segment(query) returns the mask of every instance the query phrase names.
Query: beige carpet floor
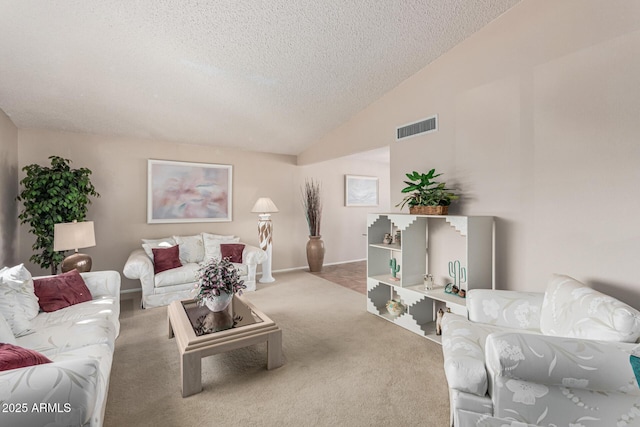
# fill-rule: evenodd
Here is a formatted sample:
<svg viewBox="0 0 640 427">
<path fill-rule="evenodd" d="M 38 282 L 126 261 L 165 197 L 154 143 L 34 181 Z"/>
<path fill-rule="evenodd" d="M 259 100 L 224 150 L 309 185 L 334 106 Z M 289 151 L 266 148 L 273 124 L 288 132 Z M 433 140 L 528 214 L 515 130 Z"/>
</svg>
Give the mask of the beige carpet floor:
<svg viewBox="0 0 640 427">
<path fill-rule="evenodd" d="M 275 274 L 276 283 L 258 286 L 258 291 L 245 294 L 254 304 L 272 318 L 283 330 L 284 367 L 270 371 L 266 370 L 266 343 L 202 359 L 202 392 L 187 398 L 181 398 L 178 352 L 175 341 L 167 338 L 166 308 L 142 310 L 136 307 L 136 300 L 122 301 L 121 333 L 116 343 L 105 421 L 105 427 L 139 426 L 446 426 L 448 422 L 448 398 L 441 346 L 366 312 L 366 296 L 303 271 Z"/>
</svg>

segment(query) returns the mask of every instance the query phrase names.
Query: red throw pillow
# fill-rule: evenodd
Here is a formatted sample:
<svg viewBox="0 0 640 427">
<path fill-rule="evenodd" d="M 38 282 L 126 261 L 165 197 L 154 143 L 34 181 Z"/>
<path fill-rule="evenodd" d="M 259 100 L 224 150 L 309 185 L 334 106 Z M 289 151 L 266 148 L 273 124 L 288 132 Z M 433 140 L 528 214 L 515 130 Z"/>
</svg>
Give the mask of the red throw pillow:
<svg viewBox="0 0 640 427">
<path fill-rule="evenodd" d="M 38 352 L 11 344 L 4 343 L 0 343 L 0 371 L 3 371 L 42 364 L 53 362 L 45 356 Z"/>
<path fill-rule="evenodd" d="M 176 245 L 168 248 L 152 248 L 153 255 L 154 259 L 154 275 L 164 271 L 182 266 L 179 257 L 179 247 L 180 246 Z"/>
<path fill-rule="evenodd" d="M 34 289 L 41 309 L 46 312 L 52 312 L 76 304 L 92 300 L 92 296 L 83 279 L 78 271 L 74 269 L 68 272 L 56 276 L 34 279 Z"/>
<path fill-rule="evenodd" d="M 245 245 L 243 244 L 231 243 L 229 244 L 221 244 L 220 246 L 221 254 L 222 258 L 228 258 L 233 263 L 242 263 L 242 255 Z"/>
</svg>

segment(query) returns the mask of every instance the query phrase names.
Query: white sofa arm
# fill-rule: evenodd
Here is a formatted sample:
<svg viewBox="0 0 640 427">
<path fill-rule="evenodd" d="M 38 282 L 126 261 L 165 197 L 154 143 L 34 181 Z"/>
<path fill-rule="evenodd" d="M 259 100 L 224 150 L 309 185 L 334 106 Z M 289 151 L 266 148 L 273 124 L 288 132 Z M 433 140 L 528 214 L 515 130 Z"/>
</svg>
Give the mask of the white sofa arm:
<svg viewBox="0 0 640 427">
<path fill-rule="evenodd" d="M 3 406 L 0 412 L 0 425 L 7 426 L 83 425 L 89 425 L 92 412 L 96 404 L 98 382 L 99 361 L 87 358 L 39 365 L 0 372 L 0 400 Z"/>
<path fill-rule="evenodd" d="M 257 247 L 245 244 L 243 252 L 242 257 L 243 264 L 256 265 L 266 261 L 267 257 L 267 253 L 263 250 Z"/>
<path fill-rule="evenodd" d="M 484 359 L 485 347 L 485 342 L 488 335 L 496 331 L 496 327 L 470 321 L 464 317 L 447 312 L 442 319 L 442 347 L 444 359 L 444 368 L 449 388 L 483 397 L 487 393 L 488 382 Z"/>
<path fill-rule="evenodd" d="M 106 296 L 119 298 L 121 285 L 121 275 L 116 271 L 97 271 L 93 272 L 80 273 L 91 293 L 93 298 L 102 297 Z"/>
<path fill-rule="evenodd" d="M 155 284 L 154 283 L 154 266 L 152 261 L 146 254 L 143 249 L 135 249 L 130 255 L 123 269 L 123 274 L 130 279 L 139 279 L 143 290 L 143 295 L 145 294 L 149 295 L 153 294 Z"/>
<path fill-rule="evenodd" d="M 542 305 L 544 298 L 544 293 L 497 290 L 474 289 L 467 292 L 467 305 L 470 321 L 478 322 L 497 326 L 520 329 L 529 331 L 540 332 L 540 317 Z"/>
<path fill-rule="evenodd" d="M 512 332 L 498 332 L 487 337 L 485 355 L 490 381 L 500 376 L 503 382 L 508 379 L 538 384 L 596 391 L 602 393 L 613 392 L 640 396 L 640 391 L 629 360 L 629 353 L 635 344 L 598 341 Z"/>
</svg>

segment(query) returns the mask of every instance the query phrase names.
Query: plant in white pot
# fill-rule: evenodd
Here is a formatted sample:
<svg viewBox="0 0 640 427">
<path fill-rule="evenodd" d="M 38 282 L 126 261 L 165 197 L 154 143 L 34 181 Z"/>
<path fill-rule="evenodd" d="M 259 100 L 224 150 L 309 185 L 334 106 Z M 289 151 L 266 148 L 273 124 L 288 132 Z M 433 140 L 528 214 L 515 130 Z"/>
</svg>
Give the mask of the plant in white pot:
<svg viewBox="0 0 640 427">
<path fill-rule="evenodd" d="M 309 240 L 306 246 L 307 257 L 309 268 L 311 272 L 320 272 L 322 269 L 325 251 L 324 243 L 321 239 L 320 228 L 322 212 L 321 189 L 319 183 L 313 180 L 307 180 L 302 190 L 302 200 L 309 231 Z"/>
<path fill-rule="evenodd" d="M 214 258 L 201 265 L 196 274 L 197 282 L 194 290 L 196 302 L 200 305 L 206 305 L 211 311 L 216 312 L 222 311 L 226 309 L 231 301 L 235 292 L 242 296 L 242 290 L 246 288 L 244 281 L 240 279 L 239 273 L 228 258 L 218 259 Z"/>
</svg>

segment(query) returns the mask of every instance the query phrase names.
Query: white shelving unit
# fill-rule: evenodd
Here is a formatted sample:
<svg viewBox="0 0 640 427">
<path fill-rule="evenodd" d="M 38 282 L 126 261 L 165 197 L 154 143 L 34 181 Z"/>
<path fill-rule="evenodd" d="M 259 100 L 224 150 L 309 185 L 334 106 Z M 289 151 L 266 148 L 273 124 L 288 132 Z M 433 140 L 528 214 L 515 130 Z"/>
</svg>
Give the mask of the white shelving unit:
<svg viewBox="0 0 640 427">
<path fill-rule="evenodd" d="M 439 343 L 441 337 L 435 334 L 435 318 L 439 307 L 466 316 L 466 299 L 444 291 L 444 286 L 453 281 L 449 274 L 449 262 L 460 261 L 460 265 L 466 269 L 466 283 L 461 283 L 461 288 L 467 290 L 478 288 L 493 289 L 494 231 L 494 218 L 489 216 L 454 216 L 395 214 L 368 214 L 367 289 L 367 311 Z M 387 300 L 398 299 L 408 308 L 402 315 L 395 317 L 386 311 Z M 425 290 L 423 279 L 428 272 L 434 276 L 436 288 Z M 400 231 L 400 243 L 382 244 L 386 232 L 394 236 Z M 393 281 L 389 263 L 393 257 L 400 266 L 397 279 Z"/>
</svg>

